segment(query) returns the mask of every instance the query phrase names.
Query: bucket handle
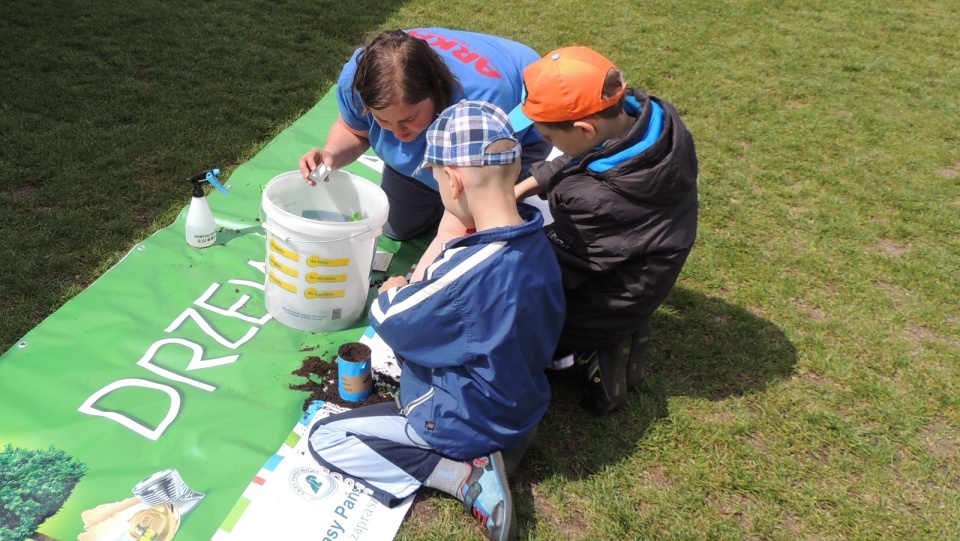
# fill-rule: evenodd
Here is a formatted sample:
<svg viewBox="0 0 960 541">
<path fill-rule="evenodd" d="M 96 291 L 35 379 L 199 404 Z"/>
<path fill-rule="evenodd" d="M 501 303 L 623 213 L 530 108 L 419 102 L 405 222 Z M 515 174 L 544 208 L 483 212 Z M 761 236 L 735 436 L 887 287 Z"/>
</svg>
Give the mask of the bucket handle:
<svg viewBox="0 0 960 541">
<path fill-rule="evenodd" d="M 266 231 L 286 242 L 309 243 L 324 243 L 339 242 L 351 239 L 365 235 L 371 232 L 373 228 L 369 227 L 365 230 L 350 236 L 336 239 L 320 240 L 307 240 L 293 239 L 289 236 L 282 236 L 279 231 L 267 224 L 263 218 L 262 207 L 258 209 L 260 219 L 261 227 Z"/>
</svg>

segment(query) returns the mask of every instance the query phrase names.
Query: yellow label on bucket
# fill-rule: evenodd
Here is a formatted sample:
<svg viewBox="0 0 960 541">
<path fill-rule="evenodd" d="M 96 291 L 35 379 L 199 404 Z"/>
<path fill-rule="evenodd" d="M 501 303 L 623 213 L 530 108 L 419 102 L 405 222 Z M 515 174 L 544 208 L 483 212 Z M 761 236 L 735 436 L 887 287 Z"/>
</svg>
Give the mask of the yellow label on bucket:
<svg viewBox="0 0 960 541">
<path fill-rule="evenodd" d="M 297 293 L 297 288 L 293 285 L 282 281 L 276 277 L 272 271 L 268 273 L 270 282 L 288 291 L 293 293 Z"/>
<path fill-rule="evenodd" d="M 275 239 L 271 238 L 269 244 L 271 250 L 284 256 L 285 257 L 294 261 L 299 261 L 300 257 L 298 253 L 289 250 L 281 246 L 277 243 Z"/>
<path fill-rule="evenodd" d="M 310 256 L 307 260 L 307 264 L 311 267 L 334 267 L 347 266 L 350 262 L 350 258 L 334 259 L 326 259 L 315 256 Z"/>
<path fill-rule="evenodd" d="M 319 299 L 342 298 L 345 294 L 345 290 L 319 291 L 313 288 L 307 288 L 304 292 L 304 297 L 311 299 Z"/>
<path fill-rule="evenodd" d="M 306 274 L 305 278 L 307 282 L 314 283 L 330 283 L 343 282 L 347 281 L 347 274 L 324 275 L 313 272 L 311 272 Z"/>
<path fill-rule="evenodd" d="M 282 272 L 290 276 L 295 278 L 299 276 L 299 271 L 295 269 L 288 266 L 281 264 L 272 254 L 269 259 L 270 266 L 277 269 Z"/>
</svg>

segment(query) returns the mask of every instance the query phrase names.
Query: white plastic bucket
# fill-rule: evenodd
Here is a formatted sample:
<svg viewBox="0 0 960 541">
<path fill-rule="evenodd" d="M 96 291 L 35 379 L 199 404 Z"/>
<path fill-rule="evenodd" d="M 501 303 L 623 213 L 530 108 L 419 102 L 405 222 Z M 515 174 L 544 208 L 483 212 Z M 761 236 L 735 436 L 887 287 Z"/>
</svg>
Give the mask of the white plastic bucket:
<svg viewBox="0 0 960 541">
<path fill-rule="evenodd" d="M 265 303 L 268 313 L 279 322 L 296 329 L 312 332 L 333 331 L 348 328 L 363 315 L 368 295 L 372 261 L 383 226 L 387 218 L 389 207 L 385 193 L 371 181 L 344 171 L 332 171 L 328 181 L 310 187 L 303 179 L 298 170 L 277 175 L 267 183 L 262 194 L 262 223 L 266 236 L 265 279 Z"/>
</svg>

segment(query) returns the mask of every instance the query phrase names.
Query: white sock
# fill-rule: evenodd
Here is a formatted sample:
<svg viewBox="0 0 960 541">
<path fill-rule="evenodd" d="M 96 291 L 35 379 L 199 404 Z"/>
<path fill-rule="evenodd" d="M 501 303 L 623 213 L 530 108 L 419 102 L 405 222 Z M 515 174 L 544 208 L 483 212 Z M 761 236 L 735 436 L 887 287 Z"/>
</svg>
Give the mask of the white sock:
<svg viewBox="0 0 960 541">
<path fill-rule="evenodd" d="M 464 483 L 472 472 L 473 468 L 469 463 L 456 461 L 445 458 L 441 458 L 437 466 L 424 483 L 424 486 L 438 490 L 454 496 L 459 500 L 463 500 L 462 488 Z"/>
<path fill-rule="evenodd" d="M 563 357 L 556 359 L 552 360 L 549 368 L 556 371 L 563 370 L 572 367 L 574 364 L 573 354 L 570 354 Z"/>
</svg>

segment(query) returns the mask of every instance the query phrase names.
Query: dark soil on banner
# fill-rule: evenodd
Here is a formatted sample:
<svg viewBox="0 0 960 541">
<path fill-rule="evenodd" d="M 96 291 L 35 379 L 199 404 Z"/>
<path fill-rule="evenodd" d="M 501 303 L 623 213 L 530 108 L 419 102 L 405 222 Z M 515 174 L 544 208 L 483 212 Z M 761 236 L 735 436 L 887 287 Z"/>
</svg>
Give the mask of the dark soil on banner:
<svg viewBox="0 0 960 541">
<path fill-rule="evenodd" d="M 375 385 L 374 390 L 369 397 L 361 401 L 355 402 L 345 400 L 340 397 L 338 387 L 338 371 L 335 359 L 329 361 L 317 356 L 309 356 L 303 359 L 301 367 L 293 371 L 293 375 L 307 378 L 304 383 L 288 385 L 291 390 L 306 392 L 310 393 L 303 403 L 303 411 L 307 410 L 310 404 L 316 400 L 322 400 L 342 407 L 353 408 L 393 401 L 394 397 L 390 390 L 380 385 Z"/>
</svg>

